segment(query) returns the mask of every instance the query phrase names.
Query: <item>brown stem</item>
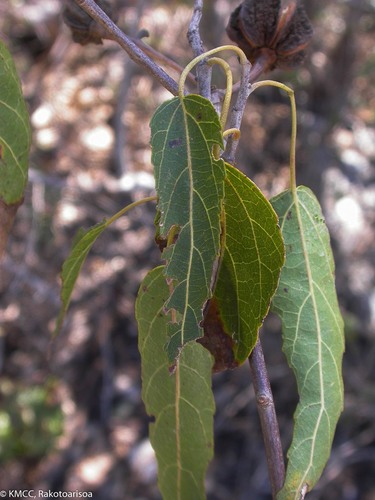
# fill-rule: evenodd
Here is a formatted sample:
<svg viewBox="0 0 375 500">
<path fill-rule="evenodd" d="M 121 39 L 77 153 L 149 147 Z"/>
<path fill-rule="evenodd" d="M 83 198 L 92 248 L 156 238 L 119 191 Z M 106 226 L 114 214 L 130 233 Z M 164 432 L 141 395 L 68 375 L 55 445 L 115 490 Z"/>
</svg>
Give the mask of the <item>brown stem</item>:
<svg viewBox="0 0 375 500">
<path fill-rule="evenodd" d="M 203 8 L 203 0 L 195 0 L 193 14 L 189 26 L 187 35 L 189 43 L 195 56 L 201 55 L 205 50 L 200 34 L 199 27 L 202 16 Z M 198 93 L 207 99 L 211 99 L 211 67 L 207 65 L 204 60 L 197 65 L 197 73 Z"/>
<path fill-rule="evenodd" d="M 250 84 L 255 83 L 261 75 L 266 73 L 270 71 L 275 62 L 275 56 L 274 52 L 269 50 L 265 48 L 259 54 L 252 65 L 249 78 Z"/>
<path fill-rule="evenodd" d="M 266 50 L 264 50 L 251 66 L 243 68 L 242 73 L 241 80 L 239 83 L 239 91 L 236 103 L 232 110 L 230 124 L 230 128 L 240 128 L 241 123 L 248 97 L 251 91 L 251 85 L 256 82 L 261 75 L 269 70 L 270 64 L 270 53 Z M 228 139 L 225 151 L 223 155 L 224 160 L 231 164 L 234 164 L 236 151 L 239 141 L 234 139 L 233 136 Z M 233 92 L 237 91 L 238 87 L 237 83 L 233 88 Z"/>
<path fill-rule="evenodd" d="M 178 85 L 166 72 L 151 59 L 128 37 L 124 34 L 99 6 L 92 0 L 75 0 L 78 5 L 89 15 L 109 32 L 110 38 L 118 43 L 128 54 L 131 59 L 141 66 L 169 91 L 174 95 L 178 95 Z"/>
<path fill-rule="evenodd" d="M 279 430 L 272 393 L 260 340 L 258 340 L 249 358 L 250 367 L 252 375 L 263 437 L 264 442 L 273 498 L 275 498 L 278 491 L 282 488 L 285 477 L 285 468 Z"/>
<path fill-rule="evenodd" d="M 0 262 L 4 256 L 6 248 L 8 237 L 16 215 L 16 213 L 19 207 L 23 202 L 23 199 L 13 204 L 7 204 L 0 199 Z"/>
<path fill-rule="evenodd" d="M 178 73 L 181 74 L 184 68 L 176 62 L 165 55 L 161 53 L 149 45 L 145 43 L 140 38 L 131 37 L 131 39 L 134 43 L 136 45 L 146 54 L 151 57 L 154 61 L 158 61 L 159 63 L 172 69 Z M 187 79 L 191 85 L 196 85 L 196 78 L 192 73 L 188 73 Z"/>
<path fill-rule="evenodd" d="M 117 104 L 115 108 L 114 120 L 115 140 L 113 153 L 114 157 L 114 164 L 118 178 L 125 174 L 127 170 L 127 163 L 125 158 L 124 149 L 126 141 L 126 135 L 127 131 L 123 122 L 122 118 L 126 108 L 128 99 L 129 91 L 135 72 L 136 65 L 129 59 L 124 57 L 123 69 L 124 67 L 124 75 L 120 83 L 118 93 Z M 130 34 L 135 36 L 139 29 L 140 18 L 142 17 L 145 1 L 146 0 L 140 0 L 137 5 L 137 11 L 136 19 L 133 25 L 130 29 Z"/>
</svg>

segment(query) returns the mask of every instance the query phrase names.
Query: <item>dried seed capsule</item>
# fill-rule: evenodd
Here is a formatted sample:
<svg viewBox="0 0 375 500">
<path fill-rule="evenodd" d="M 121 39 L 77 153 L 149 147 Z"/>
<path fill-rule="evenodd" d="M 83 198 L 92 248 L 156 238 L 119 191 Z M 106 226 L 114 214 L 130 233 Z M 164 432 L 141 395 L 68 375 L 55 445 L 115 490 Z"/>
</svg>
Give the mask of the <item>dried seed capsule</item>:
<svg viewBox="0 0 375 500">
<path fill-rule="evenodd" d="M 227 27 L 227 34 L 245 53 L 249 61 L 253 64 L 261 62 L 262 72 L 270 71 L 276 67 L 289 68 L 300 64 L 303 59 L 304 51 L 311 39 L 313 31 L 312 27 L 303 7 L 298 0 L 265 0 L 261 1 L 253 0 L 246 0 L 233 11 Z"/>
</svg>

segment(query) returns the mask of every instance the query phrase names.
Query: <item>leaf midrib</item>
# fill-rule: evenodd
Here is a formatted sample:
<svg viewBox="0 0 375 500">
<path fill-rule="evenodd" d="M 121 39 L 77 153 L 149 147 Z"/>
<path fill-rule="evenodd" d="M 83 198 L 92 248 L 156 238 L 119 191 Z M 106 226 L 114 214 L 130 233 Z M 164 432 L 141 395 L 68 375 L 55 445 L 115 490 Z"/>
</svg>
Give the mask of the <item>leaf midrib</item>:
<svg viewBox="0 0 375 500">
<path fill-rule="evenodd" d="M 302 247 L 306 265 L 306 270 L 311 298 L 313 303 L 313 307 L 317 331 L 318 340 L 317 344 L 318 348 L 319 372 L 320 394 L 321 394 L 320 403 L 320 410 L 319 414 L 312 438 L 312 444 L 309 462 L 304 475 L 301 479 L 296 491 L 295 500 L 298 500 L 299 496 L 307 475 L 313 464 L 313 458 L 316 440 L 316 436 L 325 407 L 324 400 L 324 388 L 322 368 L 322 353 L 321 346 L 322 340 L 320 323 L 317 313 L 317 306 L 314 289 L 313 280 L 310 267 L 310 261 L 303 229 L 303 223 L 299 203 L 297 189 L 294 187 L 292 191 L 293 200 L 295 205 L 298 225 L 300 229 Z"/>
<path fill-rule="evenodd" d="M 182 98 L 180 104 L 182 108 L 186 137 L 187 159 L 187 163 L 189 179 L 189 212 L 190 240 L 189 259 L 186 286 L 186 295 L 184 311 L 181 321 L 181 345 L 184 345 L 184 326 L 186 321 L 187 307 L 189 303 L 190 277 L 191 276 L 192 256 L 194 245 L 194 226 L 192 222 L 193 204 L 193 193 L 194 191 L 192 169 L 190 138 L 188 124 L 187 111 Z M 181 453 L 180 430 L 180 398 L 181 394 L 180 377 L 180 366 L 179 359 L 177 359 L 176 374 L 175 410 L 176 428 L 176 450 L 177 472 L 177 486 L 178 500 L 181 500 L 181 486 L 182 476 Z"/>
</svg>

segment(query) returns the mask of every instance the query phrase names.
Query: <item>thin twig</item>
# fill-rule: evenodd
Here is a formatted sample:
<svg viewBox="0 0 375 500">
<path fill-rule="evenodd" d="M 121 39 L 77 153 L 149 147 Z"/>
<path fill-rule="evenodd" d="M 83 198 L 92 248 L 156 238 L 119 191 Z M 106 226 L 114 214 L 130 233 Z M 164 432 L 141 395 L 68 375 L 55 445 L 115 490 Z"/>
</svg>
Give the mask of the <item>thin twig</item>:
<svg viewBox="0 0 375 500">
<path fill-rule="evenodd" d="M 250 367 L 252 375 L 262 432 L 266 453 L 273 498 L 276 498 L 276 493 L 282 488 L 285 477 L 285 466 L 283 456 L 278 424 L 275 409 L 273 398 L 260 340 L 258 340 L 249 358 Z"/>
<path fill-rule="evenodd" d="M 76 3 L 89 15 L 109 32 L 110 38 L 118 43 L 128 54 L 131 59 L 142 67 L 158 81 L 163 86 L 174 95 L 177 95 L 178 90 L 178 86 L 176 82 L 159 66 L 140 49 L 130 38 L 126 36 L 98 5 L 92 0 L 75 0 Z"/>
<path fill-rule="evenodd" d="M 163 54 L 144 42 L 143 40 L 139 38 L 131 37 L 131 39 L 143 52 L 162 65 L 171 68 L 179 74 L 181 74 L 184 68 L 177 63 L 177 62 Z M 196 86 L 196 80 L 195 76 L 191 73 L 188 74 L 187 79 L 192 86 Z"/>
<path fill-rule="evenodd" d="M 126 59 L 123 64 L 124 72 L 118 91 L 117 100 L 114 117 L 115 142 L 113 152 L 114 168 L 118 178 L 126 173 L 128 169 L 124 150 L 126 142 L 126 129 L 123 120 L 123 115 L 126 109 L 129 91 L 131 88 L 131 83 L 136 72 L 137 65 L 136 67 L 132 61 L 127 58 Z"/>
<path fill-rule="evenodd" d="M 195 0 L 193 13 L 187 34 L 188 40 L 194 54 L 195 58 L 205 52 L 204 46 L 200 34 L 199 27 L 202 16 L 203 8 L 203 0 Z M 198 93 L 207 99 L 211 99 L 211 79 L 212 69 L 207 65 L 205 61 L 202 61 L 197 67 L 197 75 Z"/>
<path fill-rule="evenodd" d="M 137 67 L 132 60 L 128 58 L 124 58 L 123 67 L 123 77 L 120 84 L 117 99 L 117 104 L 115 108 L 114 122 L 115 136 L 115 143 L 113 152 L 114 164 L 114 168 L 119 178 L 127 172 L 127 162 L 126 162 L 124 150 L 126 142 L 126 134 L 127 130 L 123 122 L 123 115 L 127 106 L 129 92 L 133 78 L 136 73 L 136 69 Z M 129 31 L 133 41 L 139 29 L 140 20 L 142 16 L 145 4 L 145 0 L 142 0 L 137 3 L 135 20 Z"/>
</svg>

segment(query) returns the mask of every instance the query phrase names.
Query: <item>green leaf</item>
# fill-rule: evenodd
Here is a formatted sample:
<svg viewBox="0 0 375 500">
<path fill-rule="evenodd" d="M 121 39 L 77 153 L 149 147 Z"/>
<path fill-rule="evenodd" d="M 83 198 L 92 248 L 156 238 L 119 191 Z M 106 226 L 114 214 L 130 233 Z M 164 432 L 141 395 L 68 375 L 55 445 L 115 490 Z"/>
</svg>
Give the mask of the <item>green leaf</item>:
<svg viewBox="0 0 375 500">
<path fill-rule="evenodd" d="M 214 268 L 220 253 L 220 244 L 222 201 L 224 194 L 224 164 L 222 160 L 213 160 L 212 147 L 215 143 L 222 146 L 222 133 L 219 119 L 211 103 L 200 96 L 190 95 L 183 99 L 175 98 L 166 102 L 158 108 L 151 121 L 152 160 L 155 168 L 156 189 L 159 198 L 160 222 L 160 237 L 166 238 L 172 229 L 178 233 L 177 242 L 168 246 L 163 253 L 163 257 L 166 261 L 165 274 L 173 283 L 173 291 L 166 304 L 166 308 L 177 310 L 179 322 L 169 325 L 168 355 L 171 362 L 177 356 L 180 348 L 188 342 L 203 336 L 203 331 L 200 325 L 203 316 L 203 307 L 212 294 Z"/>
<path fill-rule="evenodd" d="M 284 262 L 284 246 L 275 211 L 256 185 L 241 172 L 231 165 L 226 164 L 225 192 L 224 207 L 225 211 L 224 234 L 225 246 L 219 270 L 214 296 L 210 301 L 203 324 L 204 328 L 204 336 L 200 341 L 215 357 L 214 371 L 219 371 L 237 366 L 246 360 L 254 347 L 258 337 L 258 331 L 269 309 L 271 299 L 277 287 L 281 269 Z"/>
<path fill-rule="evenodd" d="M 66 312 L 68 308 L 73 290 L 81 269 L 90 250 L 97 238 L 101 235 L 104 230 L 126 213 L 133 208 L 149 201 L 155 201 L 155 197 L 151 196 L 136 201 L 126 206 L 108 219 L 106 219 L 87 230 L 81 228 L 75 236 L 72 249 L 70 254 L 64 263 L 61 275 L 62 281 L 61 297 L 62 305 L 56 324 L 54 333 L 57 334 L 61 328 Z"/>
<path fill-rule="evenodd" d="M 255 184 L 241 172 L 229 164 L 226 164 L 225 195 L 225 248 L 219 272 L 214 296 L 217 302 L 225 330 L 234 340 L 234 357 L 238 365 L 246 360 L 256 343 L 259 329 L 269 309 L 271 299 L 277 288 L 281 268 L 284 262 L 284 246 L 276 214 L 269 202 Z"/>
<path fill-rule="evenodd" d="M 62 306 L 57 319 L 54 333 L 57 334 L 61 328 L 67 309 L 68 309 L 74 287 L 82 267 L 90 250 L 97 239 L 106 228 L 108 225 L 108 220 L 103 220 L 103 221 L 90 228 L 87 230 L 80 229 L 75 238 L 70 254 L 63 264 L 61 275 L 62 282 L 61 297 Z"/>
<path fill-rule="evenodd" d="M 4 43 L 0 41 L 0 154 L 0 200 L 3 200 L 5 204 L 11 205 L 21 201 L 23 197 L 23 193 L 27 182 L 28 164 L 28 157 L 31 139 L 28 111 L 25 102 L 23 98 L 21 86 L 14 63 L 10 54 Z"/>
<path fill-rule="evenodd" d="M 281 228 L 286 248 L 286 262 L 281 274 L 279 286 L 274 298 L 272 308 L 282 319 L 283 339 L 283 348 L 289 364 L 295 373 L 300 399 L 294 416 L 295 424 L 292 443 L 288 452 L 288 467 L 284 486 L 277 496 L 278 500 L 299 499 L 303 491 L 310 491 L 318 480 L 329 457 L 336 425 L 343 406 L 342 357 L 344 349 L 343 323 L 338 304 L 334 280 L 334 264 L 328 231 L 318 201 L 307 187 L 298 187 L 295 193 L 287 191 L 274 198 L 271 202 L 280 219 Z"/>
<path fill-rule="evenodd" d="M 170 374 L 168 358 L 164 348 L 167 338 L 167 326 L 170 316 L 164 314 L 164 305 L 169 293 L 162 266 L 150 271 L 142 282 L 136 303 L 136 315 L 139 331 L 139 348 L 142 360 L 142 396 L 146 406 L 147 413 L 156 419 L 150 426 L 150 440 L 155 450 L 158 464 L 159 487 L 164 500 L 200 500 L 205 498 L 204 481 L 207 466 L 213 455 L 213 425 L 214 403 L 211 387 L 211 379 L 212 359 L 208 351 L 196 342 L 192 342 L 183 349 L 176 363 L 174 372 Z"/>
</svg>

